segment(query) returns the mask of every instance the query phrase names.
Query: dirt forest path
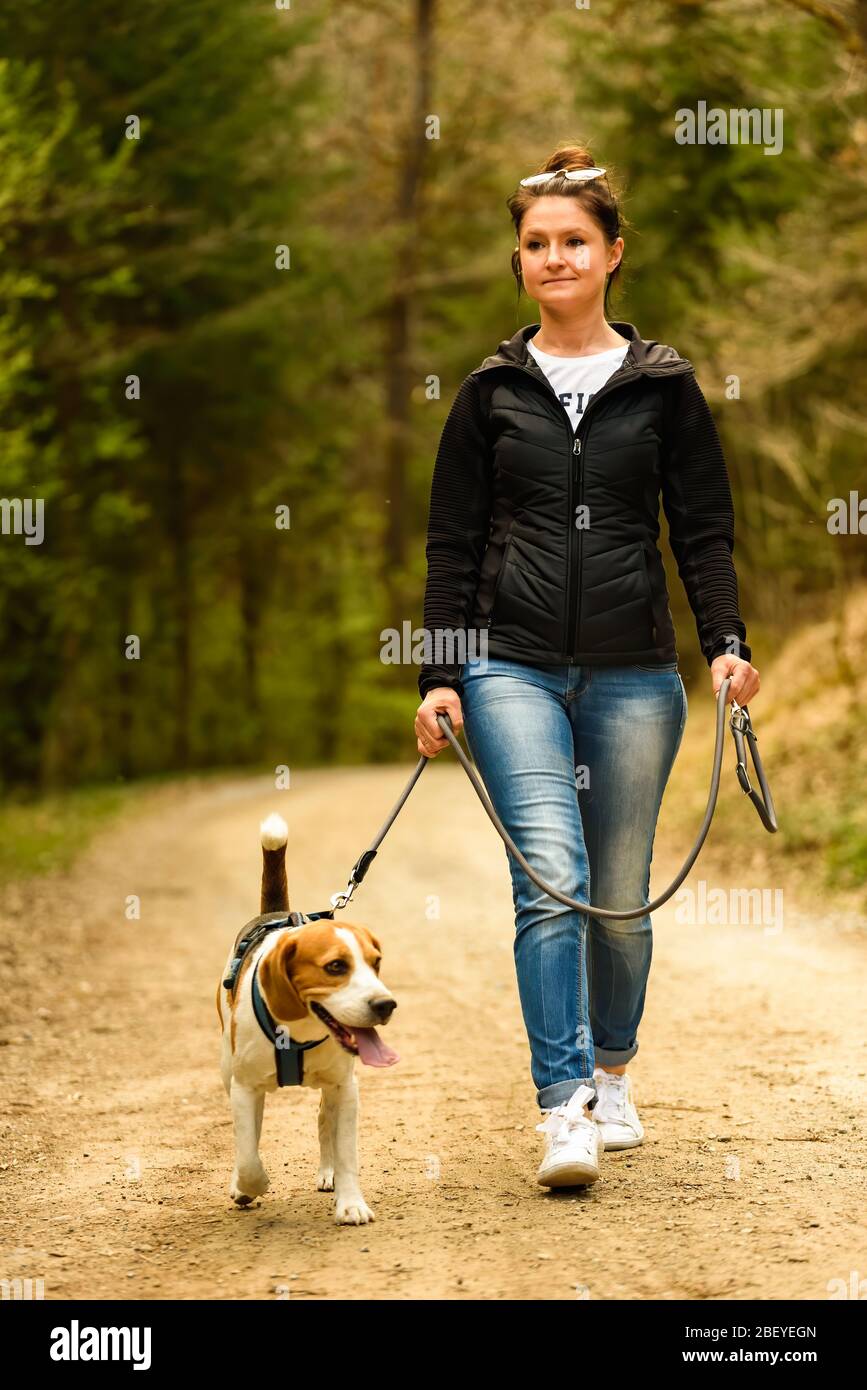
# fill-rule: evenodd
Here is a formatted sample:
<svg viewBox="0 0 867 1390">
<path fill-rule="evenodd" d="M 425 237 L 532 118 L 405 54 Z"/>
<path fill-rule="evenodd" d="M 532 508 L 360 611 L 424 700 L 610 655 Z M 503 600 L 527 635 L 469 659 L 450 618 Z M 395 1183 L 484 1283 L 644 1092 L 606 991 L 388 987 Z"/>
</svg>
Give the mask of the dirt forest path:
<svg viewBox="0 0 867 1390">
<path fill-rule="evenodd" d="M 148 796 L 144 810 L 102 831 L 69 874 L 5 889 L 2 900 L 3 976 L 0 1279 L 43 1278 L 46 1298 L 351 1299 L 821 1299 L 867 1274 L 864 1228 L 866 1051 L 864 1031 L 864 922 L 827 922 L 821 903 L 786 901 L 785 927 L 777 934 L 753 925 L 679 925 L 671 903 L 655 915 L 655 953 L 633 1082 L 648 1136 L 642 1149 L 604 1156 L 603 1178 L 592 1189 L 549 1194 L 534 1182 L 542 1145 L 514 976 L 511 895 L 505 853 L 457 762 L 446 752 L 421 776 L 347 917 L 374 926 L 384 943 L 384 977 L 400 1003 L 385 1035 L 403 1060 L 385 1073 L 359 1067 L 361 1186 L 378 1219 L 366 1228 L 336 1228 L 329 1195 L 315 1191 L 317 1092 L 283 1090 L 266 1102 L 262 1150 L 272 1190 L 248 1210 L 235 1210 L 226 1193 L 233 1159 L 229 1108 L 219 1077 L 215 985 L 229 942 L 257 908 L 259 819 L 277 808 L 290 825 L 289 874 L 293 907 L 323 908 L 405 784 L 411 765 L 300 771 L 282 793 L 261 777 L 167 787 Z M 691 721 L 669 791 L 707 773 L 708 727 L 704 711 Z M 661 822 L 653 884 L 661 887 L 680 862 Z M 141 897 L 141 920 L 123 915 L 130 893 Z"/>
</svg>

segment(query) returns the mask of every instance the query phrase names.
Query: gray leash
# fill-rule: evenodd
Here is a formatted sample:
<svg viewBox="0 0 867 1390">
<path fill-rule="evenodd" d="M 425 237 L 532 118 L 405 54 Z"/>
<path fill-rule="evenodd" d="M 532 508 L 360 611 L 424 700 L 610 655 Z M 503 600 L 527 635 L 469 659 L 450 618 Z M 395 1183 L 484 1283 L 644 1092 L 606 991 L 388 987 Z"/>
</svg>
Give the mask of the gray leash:
<svg viewBox="0 0 867 1390">
<path fill-rule="evenodd" d="M 471 782 L 488 816 L 509 850 L 533 882 L 551 897 L 571 908 L 597 917 L 616 920 L 629 920 L 653 912 L 671 897 L 686 877 L 702 848 L 711 824 L 718 796 L 724 741 L 726 698 L 732 677 L 725 677 L 717 694 L 715 747 L 709 794 L 702 824 L 697 837 L 680 871 L 666 891 L 652 901 L 630 910 L 607 909 L 573 899 L 546 882 L 535 872 L 509 835 L 495 811 L 477 774 L 455 735 L 449 714 L 442 712 L 437 713 L 437 721 L 444 737 L 448 739 Z M 748 709 L 733 700 L 730 724 L 737 755 L 737 775 L 740 786 L 754 804 L 765 829 L 774 834 L 778 829 L 771 792 L 766 779 Z M 352 870 L 346 889 L 333 895 L 330 900 L 333 909 L 342 909 L 347 905 L 355 888 L 363 879 L 384 837 L 430 758 L 423 755 L 399 799 L 371 845 L 361 856 Z M 747 747 L 762 791 L 758 794 L 751 785 L 746 762 Z"/>
</svg>

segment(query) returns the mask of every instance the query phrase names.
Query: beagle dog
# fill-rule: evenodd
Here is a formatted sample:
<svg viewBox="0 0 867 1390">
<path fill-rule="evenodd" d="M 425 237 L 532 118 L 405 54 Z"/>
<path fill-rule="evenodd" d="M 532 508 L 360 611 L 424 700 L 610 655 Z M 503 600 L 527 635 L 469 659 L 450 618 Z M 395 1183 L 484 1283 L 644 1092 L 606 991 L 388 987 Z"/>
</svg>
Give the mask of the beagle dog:
<svg viewBox="0 0 867 1390">
<path fill-rule="evenodd" d="M 318 1124 L 320 1157 L 317 1189 L 335 1192 L 334 1218 L 337 1224 L 365 1224 L 375 1217 L 361 1194 L 357 1169 L 357 1082 L 354 1075 L 355 1057 L 370 1066 L 391 1066 L 400 1058 L 377 1034 L 375 1025 L 387 1023 L 397 1003 L 379 977 L 381 951 L 377 939 L 364 927 L 290 914 L 285 863 L 288 830 L 282 816 L 272 815 L 260 825 L 263 860 L 260 914 L 240 932 L 217 989 L 217 1004 L 222 1030 L 222 1079 L 231 1102 L 237 1159 L 228 1192 L 236 1204 L 243 1207 L 268 1190 L 269 1178 L 258 1155 L 265 1095 L 284 1084 L 299 1084 L 321 1090 Z"/>
</svg>

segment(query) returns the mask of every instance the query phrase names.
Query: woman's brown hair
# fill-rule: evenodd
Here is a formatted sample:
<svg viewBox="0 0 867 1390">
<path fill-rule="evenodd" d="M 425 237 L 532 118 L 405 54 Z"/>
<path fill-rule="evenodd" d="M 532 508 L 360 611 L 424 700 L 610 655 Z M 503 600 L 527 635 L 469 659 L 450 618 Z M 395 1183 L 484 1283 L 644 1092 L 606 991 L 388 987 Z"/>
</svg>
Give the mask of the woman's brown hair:
<svg viewBox="0 0 867 1390">
<path fill-rule="evenodd" d="M 588 182 L 573 181 L 557 176 L 557 171 L 595 167 L 595 162 L 588 150 L 582 146 L 562 145 L 555 150 L 534 173 L 551 172 L 553 177 L 548 181 L 526 187 L 519 186 L 507 200 L 507 206 L 512 217 L 518 240 L 524 215 L 535 200 L 543 196 L 569 196 L 579 201 L 600 228 L 610 246 L 622 233 L 621 229 L 628 224 L 620 209 L 617 197 L 611 188 L 608 175 Z M 620 272 L 623 256 L 606 280 L 603 311 L 607 318 L 609 305 L 609 293 Z M 519 299 L 523 287 L 519 250 L 517 245 L 511 257 L 512 270 L 516 280 Z"/>
</svg>

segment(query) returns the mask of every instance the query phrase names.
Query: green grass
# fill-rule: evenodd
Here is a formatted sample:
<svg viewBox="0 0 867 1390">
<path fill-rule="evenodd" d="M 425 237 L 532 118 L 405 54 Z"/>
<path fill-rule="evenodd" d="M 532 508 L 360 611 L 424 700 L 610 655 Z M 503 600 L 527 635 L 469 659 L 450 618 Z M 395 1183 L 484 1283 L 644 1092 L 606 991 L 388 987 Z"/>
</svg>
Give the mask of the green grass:
<svg viewBox="0 0 867 1390">
<path fill-rule="evenodd" d="M 867 883 L 867 822 L 862 808 L 858 807 L 849 815 L 840 815 L 834 828 L 834 839 L 826 854 L 829 887 L 840 881 L 847 886 L 857 888 Z"/>
<path fill-rule="evenodd" d="M 21 878 L 67 868 L 86 846 L 95 831 L 125 808 L 141 792 L 138 785 L 117 784 L 83 788 L 32 799 L 18 798 L 8 801 L 0 810 L 0 879 Z"/>
<path fill-rule="evenodd" d="M 188 771 L 151 774 L 126 782 L 94 784 L 66 791 L 36 795 L 23 793 L 7 794 L 5 802 L 0 804 L 0 882 L 68 869 L 90 842 L 94 834 L 113 819 L 124 813 L 144 814 L 154 793 L 165 788 L 197 790 L 212 782 L 218 785 L 225 779 L 261 775 L 272 768 L 254 765 L 249 767 L 213 766 Z"/>
</svg>

